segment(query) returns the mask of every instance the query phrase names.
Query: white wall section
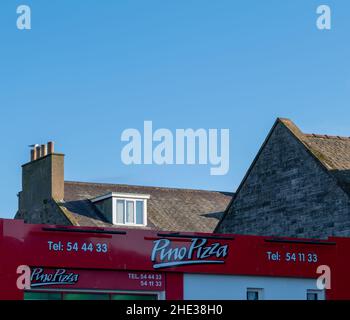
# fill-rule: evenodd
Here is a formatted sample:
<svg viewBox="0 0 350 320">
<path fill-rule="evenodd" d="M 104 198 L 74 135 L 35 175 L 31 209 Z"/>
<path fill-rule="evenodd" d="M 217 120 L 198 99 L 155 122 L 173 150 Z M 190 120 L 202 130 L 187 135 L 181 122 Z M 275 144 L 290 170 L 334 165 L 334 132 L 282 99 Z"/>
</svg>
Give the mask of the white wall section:
<svg viewBox="0 0 350 320">
<path fill-rule="evenodd" d="M 316 279 L 291 278 L 273 277 L 240 276 L 222 275 L 191 274 L 184 274 L 184 299 L 189 300 L 193 299 L 214 300 L 220 299 L 225 300 L 247 300 L 247 288 L 253 288 L 262 289 L 262 299 L 267 300 L 306 300 L 307 294 L 307 290 L 317 290 L 316 283 Z M 325 299 L 324 291 L 320 291 L 319 299 Z"/>
</svg>

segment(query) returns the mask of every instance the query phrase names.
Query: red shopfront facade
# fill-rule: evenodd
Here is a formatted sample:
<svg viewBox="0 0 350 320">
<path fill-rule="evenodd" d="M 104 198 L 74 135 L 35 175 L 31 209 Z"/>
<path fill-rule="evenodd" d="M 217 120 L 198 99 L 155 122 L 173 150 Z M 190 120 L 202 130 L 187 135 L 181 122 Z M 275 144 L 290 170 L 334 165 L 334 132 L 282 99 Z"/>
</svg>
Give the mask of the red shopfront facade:
<svg viewBox="0 0 350 320">
<path fill-rule="evenodd" d="M 326 240 L 315 240 L 250 236 L 160 232 L 130 229 L 120 230 L 24 224 L 22 220 L 0 220 L 0 299 L 165 299 L 169 300 L 194 299 L 304 299 L 311 297 L 322 299 L 350 299 L 350 277 L 347 270 L 350 262 L 350 238 L 330 238 Z M 317 271 L 320 266 L 329 267 L 331 289 L 319 290 L 316 285 L 316 280 L 320 275 Z M 18 288 L 17 281 L 21 274 L 21 266 L 28 266 L 30 270 L 30 286 L 23 290 Z"/>
</svg>

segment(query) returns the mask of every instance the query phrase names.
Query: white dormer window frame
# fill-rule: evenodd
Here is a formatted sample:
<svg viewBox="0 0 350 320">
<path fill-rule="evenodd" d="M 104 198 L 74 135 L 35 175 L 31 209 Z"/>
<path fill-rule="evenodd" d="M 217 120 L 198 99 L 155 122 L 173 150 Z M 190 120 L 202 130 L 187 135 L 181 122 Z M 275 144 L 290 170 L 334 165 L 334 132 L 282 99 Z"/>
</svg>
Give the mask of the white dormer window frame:
<svg viewBox="0 0 350 320">
<path fill-rule="evenodd" d="M 147 226 L 147 202 L 150 198 L 150 195 L 142 194 L 115 193 L 114 193 L 111 193 L 98 197 L 92 200 L 93 202 L 97 202 L 112 198 L 112 224 L 120 226 Z M 138 222 L 140 218 L 138 211 L 141 205 L 142 213 L 142 223 Z M 123 211 L 122 216 L 120 214 L 120 210 Z"/>
<path fill-rule="evenodd" d="M 115 197 L 117 198 L 113 198 L 113 224 L 123 226 L 123 225 L 132 226 L 147 226 L 147 199 L 127 198 Z M 142 203 L 142 223 L 137 223 L 138 217 L 138 205 Z M 121 213 L 123 222 L 120 222 L 120 218 L 119 213 L 120 208 L 120 204 L 123 203 L 122 209 L 123 213 Z M 131 214 L 132 218 L 131 220 L 129 216 L 130 212 L 128 212 L 129 208 L 132 210 Z"/>
</svg>

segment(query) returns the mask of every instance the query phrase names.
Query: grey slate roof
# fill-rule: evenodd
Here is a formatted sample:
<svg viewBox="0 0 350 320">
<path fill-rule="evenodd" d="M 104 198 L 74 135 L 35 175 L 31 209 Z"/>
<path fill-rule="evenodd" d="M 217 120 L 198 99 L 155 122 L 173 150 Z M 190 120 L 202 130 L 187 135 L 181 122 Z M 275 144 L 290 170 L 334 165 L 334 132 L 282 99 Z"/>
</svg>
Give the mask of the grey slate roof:
<svg viewBox="0 0 350 320">
<path fill-rule="evenodd" d="M 150 195 L 147 211 L 148 217 L 148 224 L 146 228 L 150 228 L 158 230 L 179 231 L 206 232 L 212 232 L 216 226 L 232 197 L 233 193 L 199 190 L 183 189 L 125 185 L 115 184 L 90 183 L 80 182 L 71 182 L 65 181 L 65 200 L 59 205 L 72 224 L 82 226 L 114 227 L 103 218 L 103 216 L 90 200 L 96 197 L 112 192 L 146 194 Z"/>
<path fill-rule="evenodd" d="M 291 120 L 287 119 L 279 119 L 304 145 L 307 149 L 323 166 L 338 182 L 338 184 L 350 197 L 350 137 L 333 136 L 316 134 L 308 134 L 301 132 Z"/>
</svg>

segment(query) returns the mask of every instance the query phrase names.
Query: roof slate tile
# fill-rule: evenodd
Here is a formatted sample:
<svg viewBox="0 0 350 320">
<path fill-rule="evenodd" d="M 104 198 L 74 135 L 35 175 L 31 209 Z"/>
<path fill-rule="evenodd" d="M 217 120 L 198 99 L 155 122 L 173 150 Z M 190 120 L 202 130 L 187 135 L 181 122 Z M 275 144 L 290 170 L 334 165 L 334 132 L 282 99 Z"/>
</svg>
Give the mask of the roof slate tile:
<svg viewBox="0 0 350 320">
<path fill-rule="evenodd" d="M 75 182 L 65 181 L 65 201 L 59 204 L 73 215 L 75 223 L 82 226 L 116 227 L 106 221 L 106 220 L 99 210 L 92 204 L 90 200 L 98 196 L 113 192 L 123 193 L 146 194 L 150 195 L 147 211 L 148 217 L 148 223 L 145 228 L 149 228 L 158 230 L 181 231 L 212 232 L 216 226 L 232 197 L 233 193 L 199 190 L 168 188 L 114 184 Z"/>
</svg>

